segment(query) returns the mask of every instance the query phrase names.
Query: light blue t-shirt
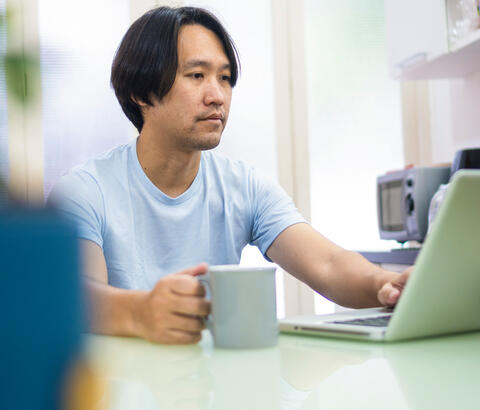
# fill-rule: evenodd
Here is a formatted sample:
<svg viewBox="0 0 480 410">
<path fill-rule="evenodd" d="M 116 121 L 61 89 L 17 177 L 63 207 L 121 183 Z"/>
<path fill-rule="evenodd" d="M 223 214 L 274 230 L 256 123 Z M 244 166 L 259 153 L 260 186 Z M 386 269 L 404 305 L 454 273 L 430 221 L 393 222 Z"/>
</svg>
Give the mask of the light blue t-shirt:
<svg viewBox="0 0 480 410">
<path fill-rule="evenodd" d="M 202 152 L 199 170 L 191 186 L 179 197 L 173 198 L 166 195 L 151 182 L 142 169 L 138 160 L 135 141 L 115 148 L 73 169 L 58 181 L 48 200 L 76 221 L 80 237 L 97 243 L 103 250 L 107 266 L 109 284 L 118 287 L 132 289 L 151 289 L 162 276 L 205 261 L 210 265 L 238 264 L 243 248 L 249 243 L 257 246 L 264 255 L 277 236 L 290 225 L 305 221 L 281 187 L 241 161 L 235 161 L 211 152 Z"/>
</svg>

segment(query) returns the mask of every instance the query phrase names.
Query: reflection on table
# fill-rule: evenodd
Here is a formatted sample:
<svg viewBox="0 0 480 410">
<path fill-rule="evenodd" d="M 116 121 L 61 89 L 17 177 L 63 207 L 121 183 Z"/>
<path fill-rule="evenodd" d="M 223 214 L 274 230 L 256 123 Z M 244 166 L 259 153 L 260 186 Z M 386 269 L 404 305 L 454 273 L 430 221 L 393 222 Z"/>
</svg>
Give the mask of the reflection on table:
<svg viewBox="0 0 480 410">
<path fill-rule="evenodd" d="M 303 336 L 281 335 L 278 346 L 269 349 L 247 350 L 214 349 L 209 333 L 205 331 L 202 343 L 192 346 L 161 346 L 136 339 L 99 336 L 88 336 L 88 352 L 89 361 L 100 377 L 106 381 L 101 407 L 109 410 L 138 409 L 148 410 L 152 409 L 263 409 L 409 409 L 479 409 L 480 397 L 477 392 L 480 386 L 480 333 L 476 333 L 391 344 L 344 341 Z"/>
</svg>

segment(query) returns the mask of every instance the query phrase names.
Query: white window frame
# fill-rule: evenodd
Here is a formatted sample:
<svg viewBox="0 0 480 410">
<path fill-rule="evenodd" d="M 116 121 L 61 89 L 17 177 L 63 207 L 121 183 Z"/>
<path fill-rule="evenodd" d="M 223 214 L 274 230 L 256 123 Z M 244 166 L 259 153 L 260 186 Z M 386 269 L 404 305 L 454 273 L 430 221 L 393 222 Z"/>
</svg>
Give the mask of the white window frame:
<svg viewBox="0 0 480 410">
<path fill-rule="evenodd" d="M 305 54 L 304 23 L 304 1 L 290 0 L 272 0 L 274 50 L 275 62 L 276 124 L 278 155 L 278 172 L 280 184 L 293 199 L 297 207 L 306 219 L 310 221 L 310 172 L 308 148 L 308 131 Z M 314 291 L 305 284 L 289 274 L 284 274 L 285 310 L 286 316 L 305 314 L 314 314 Z"/>
</svg>

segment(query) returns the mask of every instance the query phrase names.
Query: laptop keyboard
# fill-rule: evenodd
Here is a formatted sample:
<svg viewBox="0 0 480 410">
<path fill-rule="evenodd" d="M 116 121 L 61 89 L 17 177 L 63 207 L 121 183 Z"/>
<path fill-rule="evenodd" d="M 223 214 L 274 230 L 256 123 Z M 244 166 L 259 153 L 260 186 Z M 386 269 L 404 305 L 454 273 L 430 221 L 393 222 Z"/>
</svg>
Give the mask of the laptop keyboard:
<svg viewBox="0 0 480 410">
<path fill-rule="evenodd" d="M 345 320 L 340 320 L 331 322 L 329 323 L 344 324 L 359 325 L 366 326 L 370 326 L 383 327 L 387 326 L 390 319 L 392 315 L 383 315 L 383 316 L 364 318 Z"/>
</svg>

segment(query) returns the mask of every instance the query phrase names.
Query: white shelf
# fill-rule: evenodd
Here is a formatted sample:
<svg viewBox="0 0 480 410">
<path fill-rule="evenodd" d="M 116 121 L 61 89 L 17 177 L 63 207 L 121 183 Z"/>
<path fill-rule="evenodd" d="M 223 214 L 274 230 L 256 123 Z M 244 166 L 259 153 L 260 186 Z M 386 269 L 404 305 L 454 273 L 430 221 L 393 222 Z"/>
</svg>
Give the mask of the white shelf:
<svg viewBox="0 0 480 410">
<path fill-rule="evenodd" d="M 419 56 L 414 63 L 408 66 L 397 69 L 396 73 L 396 77 L 401 80 L 414 80 L 431 79 L 452 78 L 465 77 L 473 73 L 480 71 L 480 29 L 478 29 L 463 39 L 457 42 L 450 52 L 444 54 L 433 56 Z"/>
<path fill-rule="evenodd" d="M 480 28 L 473 32 L 463 38 L 459 40 L 452 46 L 450 51 L 452 52 L 460 50 L 466 46 L 467 46 L 479 40 L 480 40 Z"/>
</svg>

